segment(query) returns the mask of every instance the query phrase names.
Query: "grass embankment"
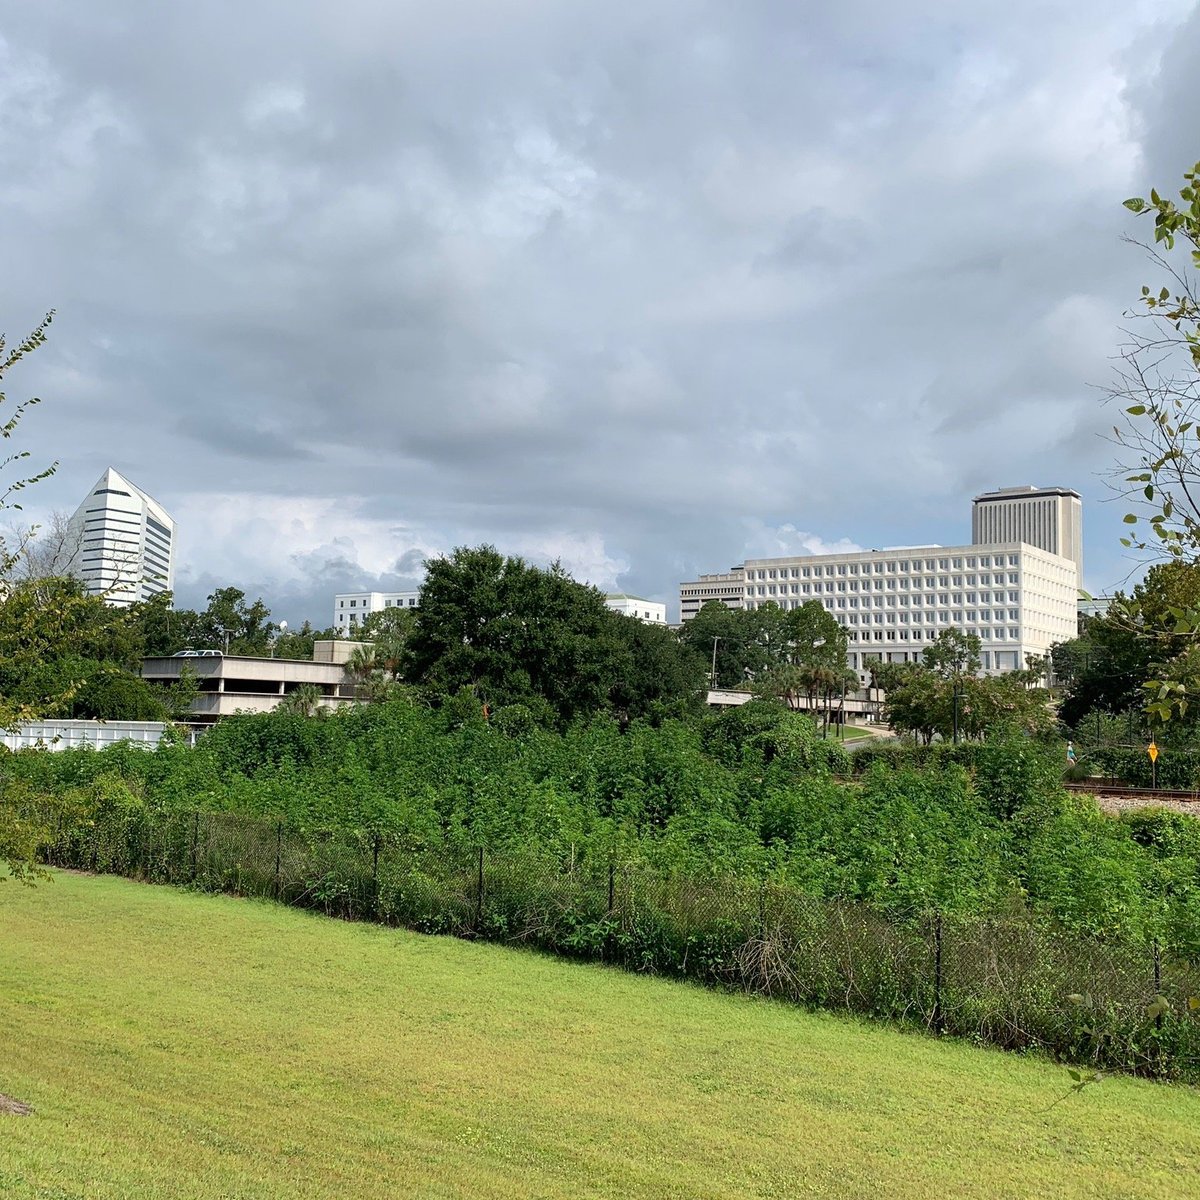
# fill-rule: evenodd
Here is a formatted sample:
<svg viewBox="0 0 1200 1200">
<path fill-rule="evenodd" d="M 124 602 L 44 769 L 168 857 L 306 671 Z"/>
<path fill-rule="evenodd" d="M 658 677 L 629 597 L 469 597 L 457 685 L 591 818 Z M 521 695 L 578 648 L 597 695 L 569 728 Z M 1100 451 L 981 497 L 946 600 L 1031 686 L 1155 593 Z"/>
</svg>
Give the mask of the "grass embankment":
<svg viewBox="0 0 1200 1200">
<path fill-rule="evenodd" d="M 825 1015 L 489 946 L 341 923 L 276 906 L 62 873 L 34 890 L 1 883 L 0 1091 L 34 1105 L 34 1116 L 0 1116 L 0 1193 L 8 1198 L 281 1197 L 726 1197 L 1168 1197 L 1200 1192 L 1200 1095 L 1129 1079 L 1109 1079 L 1045 1111 L 1070 1085 L 1062 1067 Z"/>
</svg>

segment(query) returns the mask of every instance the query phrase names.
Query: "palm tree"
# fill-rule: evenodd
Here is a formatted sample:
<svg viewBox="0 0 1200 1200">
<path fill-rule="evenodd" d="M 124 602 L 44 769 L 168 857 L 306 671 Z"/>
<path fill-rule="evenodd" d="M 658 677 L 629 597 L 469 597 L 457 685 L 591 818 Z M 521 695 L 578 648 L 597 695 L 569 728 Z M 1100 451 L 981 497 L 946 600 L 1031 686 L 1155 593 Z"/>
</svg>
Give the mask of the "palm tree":
<svg viewBox="0 0 1200 1200">
<path fill-rule="evenodd" d="M 276 707 L 276 711 L 291 713 L 307 717 L 312 717 L 318 715 L 324 711 L 320 704 L 322 693 L 319 687 L 313 684 L 302 684 L 293 691 L 285 695 Z"/>
</svg>

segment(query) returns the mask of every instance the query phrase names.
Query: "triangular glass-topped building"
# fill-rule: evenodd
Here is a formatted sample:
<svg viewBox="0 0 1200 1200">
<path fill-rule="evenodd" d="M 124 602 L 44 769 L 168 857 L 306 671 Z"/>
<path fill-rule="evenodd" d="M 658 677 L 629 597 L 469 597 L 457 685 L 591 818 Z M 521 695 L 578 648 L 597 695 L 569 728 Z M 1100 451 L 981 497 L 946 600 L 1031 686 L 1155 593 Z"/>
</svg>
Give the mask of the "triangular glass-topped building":
<svg viewBox="0 0 1200 1200">
<path fill-rule="evenodd" d="M 111 467 L 105 471 L 71 518 L 68 530 L 71 552 L 71 573 L 83 580 L 90 594 L 103 597 L 107 603 L 124 607 L 173 588 L 175 523 L 159 503 Z"/>
</svg>

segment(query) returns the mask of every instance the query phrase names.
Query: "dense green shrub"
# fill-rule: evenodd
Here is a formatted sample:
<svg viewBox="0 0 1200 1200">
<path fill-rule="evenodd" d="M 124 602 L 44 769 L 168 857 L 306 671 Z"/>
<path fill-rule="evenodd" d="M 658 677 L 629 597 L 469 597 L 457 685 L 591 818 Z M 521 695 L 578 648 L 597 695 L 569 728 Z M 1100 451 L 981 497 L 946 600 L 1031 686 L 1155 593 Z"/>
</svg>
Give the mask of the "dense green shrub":
<svg viewBox="0 0 1200 1200">
<path fill-rule="evenodd" d="M 1200 842 L 1189 819 L 1106 819 L 1088 801 L 1068 799 L 1060 788 L 1061 758 L 1026 738 L 917 748 L 897 742 L 874 743 L 852 753 L 821 737 L 812 719 L 769 700 L 697 719 L 622 722 L 603 715 L 557 731 L 521 705 L 500 709 L 489 718 L 467 694 L 432 710 L 403 697 L 317 720 L 284 713 L 224 721 L 196 744 L 17 754 L 0 757 L 0 776 L 71 802 L 110 832 L 119 859 L 139 815 L 220 811 L 273 821 L 303 837 L 334 830 L 408 853 L 469 858 L 480 846 L 586 870 L 622 861 L 691 880 L 741 879 L 797 887 L 812 898 L 867 903 L 898 921 L 918 924 L 930 915 L 1028 912 L 1073 933 L 1159 944 L 1189 956 L 1200 956 Z M 328 899 L 328 881 L 310 887 Z"/>
</svg>

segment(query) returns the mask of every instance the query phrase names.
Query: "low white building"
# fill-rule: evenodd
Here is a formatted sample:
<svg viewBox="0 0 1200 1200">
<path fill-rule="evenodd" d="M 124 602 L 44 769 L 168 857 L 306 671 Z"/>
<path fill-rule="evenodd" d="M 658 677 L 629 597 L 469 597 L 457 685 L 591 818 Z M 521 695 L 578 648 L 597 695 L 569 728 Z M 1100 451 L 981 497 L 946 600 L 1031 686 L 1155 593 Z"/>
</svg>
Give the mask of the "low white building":
<svg viewBox="0 0 1200 1200">
<path fill-rule="evenodd" d="M 0 744 L 11 750 L 40 749 L 59 751 L 84 747 L 102 749 L 120 742 L 129 742 L 155 748 L 164 736 L 168 726 L 161 722 L 48 718 L 40 721 L 25 722 L 16 728 L 0 731 Z"/>
<path fill-rule="evenodd" d="M 1114 596 L 1093 596 L 1086 591 L 1081 589 L 1078 594 L 1077 607 L 1077 612 L 1080 619 L 1087 617 L 1106 616 L 1114 599 Z"/>
<path fill-rule="evenodd" d="M 771 602 L 788 611 L 817 600 L 849 634 L 848 662 L 865 682 L 871 661 L 920 661 L 924 651 L 945 629 L 956 628 L 980 638 L 982 669 L 991 674 L 1025 667 L 1027 655 L 1045 655 L 1053 644 L 1076 636 L 1077 567 L 1074 561 L 1024 543 L 876 550 L 849 554 L 752 559 L 723 576 L 713 577 L 722 594 L 706 598 L 750 610 Z M 694 583 L 681 585 L 682 614 L 686 621 L 700 609 Z M 734 596 L 740 583 L 740 603 Z"/>
<path fill-rule="evenodd" d="M 612 610 L 637 619 L 646 623 L 663 625 L 667 625 L 666 604 L 623 593 L 606 595 L 606 604 Z"/>
<path fill-rule="evenodd" d="M 337 594 L 334 598 L 334 611 L 332 627 L 340 633 L 348 633 L 354 626 L 362 624 L 371 613 L 393 608 L 417 608 L 419 600 L 419 590 L 394 592 L 383 592 L 377 591 Z"/>
<path fill-rule="evenodd" d="M 980 638 L 982 669 L 987 674 L 1025 668 L 1027 655 L 1045 655 L 1054 643 L 1071 639 L 1076 633 L 1077 568 L 1074 561 L 1024 543 L 863 551 L 855 554 L 747 560 L 743 567 L 745 607 L 753 609 L 772 601 L 789 610 L 817 599 L 849 634 L 849 664 L 865 679 L 871 661 L 920 661 L 924 651 L 946 629 L 955 628 Z"/>
</svg>

